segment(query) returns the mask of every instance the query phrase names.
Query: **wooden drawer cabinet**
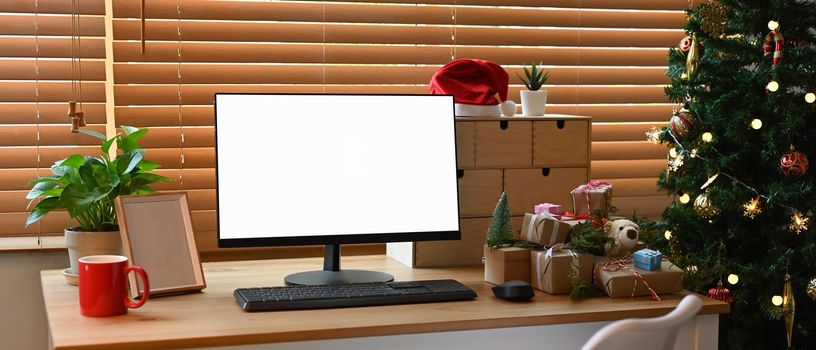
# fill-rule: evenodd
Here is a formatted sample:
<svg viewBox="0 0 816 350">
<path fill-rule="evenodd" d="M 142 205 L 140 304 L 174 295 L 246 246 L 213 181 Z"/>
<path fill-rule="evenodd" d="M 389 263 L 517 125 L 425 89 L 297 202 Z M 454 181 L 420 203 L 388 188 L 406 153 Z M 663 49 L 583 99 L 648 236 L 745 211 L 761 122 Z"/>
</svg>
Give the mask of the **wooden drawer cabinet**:
<svg viewBox="0 0 816 350">
<path fill-rule="evenodd" d="M 554 121 L 533 121 L 533 166 L 549 167 L 554 166 L 585 166 L 589 160 L 590 138 L 590 122 L 586 120 L 556 120 Z"/>
<path fill-rule="evenodd" d="M 535 204 L 546 202 L 558 203 L 571 208 L 570 191 L 578 185 L 587 182 L 590 171 L 589 149 L 591 130 L 591 118 L 566 115 L 548 115 L 541 117 L 520 117 L 502 118 L 480 117 L 456 119 L 456 136 L 460 219 L 462 240 L 455 241 L 389 243 L 386 250 L 390 256 L 412 267 L 431 267 L 476 265 L 481 263 L 486 232 L 498 199 L 503 191 L 507 193 L 512 215 L 513 232 L 517 235 L 521 228 L 524 213 L 532 211 Z"/>
<path fill-rule="evenodd" d="M 455 124 L 456 132 L 457 166 L 460 168 L 469 168 L 474 166 L 475 154 L 475 123 L 471 122 L 458 122 Z"/>
<path fill-rule="evenodd" d="M 522 215 L 527 212 L 531 212 L 536 204 L 547 202 L 558 203 L 568 208 L 571 204 L 571 198 L 570 191 L 580 184 L 587 182 L 588 168 L 533 168 L 531 169 L 506 169 L 504 175 L 504 190 L 507 194 L 509 204 L 513 215 Z"/>
<path fill-rule="evenodd" d="M 476 140 L 475 167 L 515 167 L 532 166 L 532 123 L 528 121 L 503 121 L 481 121 L 475 122 L 475 136 Z"/>
<path fill-rule="evenodd" d="M 495 208 L 497 199 L 501 195 L 503 188 L 503 174 L 501 169 L 480 170 L 474 170 L 468 169 L 459 171 L 460 176 L 458 180 L 459 190 L 459 207 L 461 216 L 491 216 Z"/>
</svg>

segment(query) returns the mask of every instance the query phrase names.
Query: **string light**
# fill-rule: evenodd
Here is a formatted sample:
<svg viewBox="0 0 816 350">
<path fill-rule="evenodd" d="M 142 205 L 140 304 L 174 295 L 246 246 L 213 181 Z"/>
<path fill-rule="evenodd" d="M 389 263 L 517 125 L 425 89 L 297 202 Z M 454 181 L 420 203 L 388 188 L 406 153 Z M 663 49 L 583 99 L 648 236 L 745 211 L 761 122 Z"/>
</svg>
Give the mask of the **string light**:
<svg viewBox="0 0 816 350">
<path fill-rule="evenodd" d="M 711 142 L 713 139 L 713 134 L 710 132 L 706 132 L 702 134 L 702 140 L 705 142 Z"/>
<path fill-rule="evenodd" d="M 771 30 L 776 30 L 779 28 L 779 24 L 777 21 L 773 20 L 772 20 L 768 22 L 768 28 Z"/>
<path fill-rule="evenodd" d="M 739 282 L 739 278 L 738 275 L 734 274 L 729 274 L 727 278 L 728 283 L 734 285 L 735 285 Z"/>
<path fill-rule="evenodd" d="M 812 93 L 807 93 L 805 96 L 805 101 L 808 103 L 812 103 L 816 102 L 816 94 Z"/>
<path fill-rule="evenodd" d="M 775 81 L 772 81 L 768 83 L 766 87 L 769 91 L 774 92 L 776 92 L 779 88 L 779 83 Z"/>
<path fill-rule="evenodd" d="M 753 119 L 751 122 L 751 127 L 756 130 L 760 129 L 761 128 L 763 124 L 761 120 L 759 119 Z"/>
<path fill-rule="evenodd" d="M 650 130 L 649 131 L 645 133 L 647 141 L 648 141 L 654 144 L 658 144 L 660 143 L 660 139 L 661 130 L 653 126 L 652 126 Z"/>
<path fill-rule="evenodd" d="M 794 211 L 789 228 L 792 232 L 793 231 L 798 234 L 808 229 L 809 218 L 805 215 L 798 211 Z"/>
<path fill-rule="evenodd" d="M 691 273 L 696 273 L 698 271 L 698 267 L 695 265 L 691 265 L 687 267 L 686 270 Z"/>
<path fill-rule="evenodd" d="M 692 149 L 689 156 L 691 157 L 689 158 L 695 158 L 697 157 L 698 151 L 697 149 Z"/>
<path fill-rule="evenodd" d="M 678 155 L 677 149 L 675 148 L 671 148 L 669 151 L 669 156 L 672 158 L 676 158 Z"/>
<path fill-rule="evenodd" d="M 682 204 L 686 204 L 690 202 L 690 197 L 688 194 L 684 193 L 683 193 L 679 196 L 679 200 Z"/>
<path fill-rule="evenodd" d="M 750 200 L 747 203 L 743 204 L 743 215 L 748 218 L 753 219 L 762 211 L 759 198 L 758 197 Z"/>
<path fill-rule="evenodd" d="M 672 231 L 668 230 L 667 229 L 664 233 L 664 236 L 666 240 L 671 240 L 672 238 Z"/>
<path fill-rule="evenodd" d="M 778 295 L 774 295 L 771 299 L 772 304 L 775 306 L 780 306 L 783 304 L 783 300 L 782 296 Z"/>
</svg>

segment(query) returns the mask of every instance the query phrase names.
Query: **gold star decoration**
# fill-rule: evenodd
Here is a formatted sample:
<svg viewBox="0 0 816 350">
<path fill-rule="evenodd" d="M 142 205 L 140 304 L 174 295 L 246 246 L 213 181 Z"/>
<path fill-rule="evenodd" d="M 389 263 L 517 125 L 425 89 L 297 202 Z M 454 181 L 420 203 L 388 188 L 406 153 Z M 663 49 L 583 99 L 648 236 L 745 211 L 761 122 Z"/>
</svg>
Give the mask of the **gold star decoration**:
<svg viewBox="0 0 816 350">
<path fill-rule="evenodd" d="M 761 207 L 759 197 L 750 200 L 743 205 L 743 215 L 753 220 L 759 213 L 763 212 Z"/>
</svg>

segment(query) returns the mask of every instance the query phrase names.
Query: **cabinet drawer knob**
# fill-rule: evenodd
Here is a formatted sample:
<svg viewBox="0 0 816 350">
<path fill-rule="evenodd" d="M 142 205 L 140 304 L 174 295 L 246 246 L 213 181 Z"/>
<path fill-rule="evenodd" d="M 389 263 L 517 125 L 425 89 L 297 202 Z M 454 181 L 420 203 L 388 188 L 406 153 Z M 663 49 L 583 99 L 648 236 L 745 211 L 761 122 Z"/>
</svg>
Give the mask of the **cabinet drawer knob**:
<svg viewBox="0 0 816 350">
<path fill-rule="evenodd" d="M 556 123 L 557 129 L 563 129 L 565 126 L 565 121 L 563 120 L 557 120 Z"/>
<path fill-rule="evenodd" d="M 499 122 L 500 124 L 500 129 L 502 130 L 506 130 L 508 127 L 508 121 L 501 121 Z"/>
<path fill-rule="evenodd" d="M 459 179 L 463 178 L 464 174 L 464 170 L 460 169 L 457 169 L 457 178 Z"/>
<path fill-rule="evenodd" d="M 541 168 L 541 172 L 544 177 L 549 176 L 550 172 L 550 168 Z"/>
</svg>

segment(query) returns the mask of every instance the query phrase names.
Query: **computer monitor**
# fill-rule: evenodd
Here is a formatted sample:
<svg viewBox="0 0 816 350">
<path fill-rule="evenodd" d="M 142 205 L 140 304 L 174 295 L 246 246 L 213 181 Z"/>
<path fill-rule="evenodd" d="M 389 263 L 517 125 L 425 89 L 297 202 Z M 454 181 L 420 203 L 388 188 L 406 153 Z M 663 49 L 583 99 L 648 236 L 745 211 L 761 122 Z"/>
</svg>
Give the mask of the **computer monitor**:
<svg viewBox="0 0 816 350">
<path fill-rule="evenodd" d="M 382 272 L 340 269 L 340 244 L 460 239 L 453 97 L 448 95 L 350 95 L 328 94 L 254 94 L 216 93 L 215 99 L 216 178 L 218 247 L 257 247 L 326 244 L 323 270 L 295 273 L 284 278 L 287 284 L 324 284 L 391 281 L 394 277 Z"/>
</svg>

